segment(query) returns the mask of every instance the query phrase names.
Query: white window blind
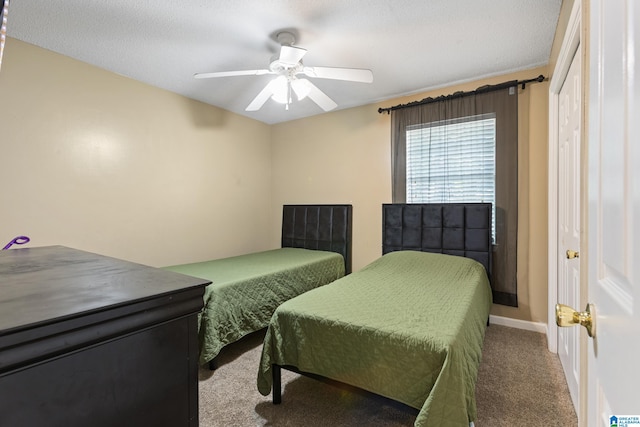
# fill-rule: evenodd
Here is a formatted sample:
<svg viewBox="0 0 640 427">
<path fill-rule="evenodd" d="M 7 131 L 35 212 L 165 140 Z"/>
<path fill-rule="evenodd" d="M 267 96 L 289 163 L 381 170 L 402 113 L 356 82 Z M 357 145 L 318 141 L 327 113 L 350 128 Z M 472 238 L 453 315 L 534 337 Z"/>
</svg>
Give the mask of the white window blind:
<svg viewBox="0 0 640 427">
<path fill-rule="evenodd" d="M 454 203 L 489 202 L 493 204 L 493 215 L 492 234 L 495 243 L 495 152 L 496 124 L 495 113 L 411 126 L 406 129 L 406 203 Z"/>
</svg>

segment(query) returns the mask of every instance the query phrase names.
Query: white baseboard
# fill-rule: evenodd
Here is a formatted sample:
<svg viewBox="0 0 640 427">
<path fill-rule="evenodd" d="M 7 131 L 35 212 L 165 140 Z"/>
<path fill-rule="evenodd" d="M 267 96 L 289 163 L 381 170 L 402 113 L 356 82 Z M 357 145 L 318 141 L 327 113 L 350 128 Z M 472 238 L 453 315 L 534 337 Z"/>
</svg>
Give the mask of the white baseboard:
<svg viewBox="0 0 640 427">
<path fill-rule="evenodd" d="M 500 316 L 490 315 L 489 323 L 492 324 L 504 326 L 531 331 L 547 334 L 547 325 L 544 323 L 528 321 L 504 317 Z"/>
</svg>

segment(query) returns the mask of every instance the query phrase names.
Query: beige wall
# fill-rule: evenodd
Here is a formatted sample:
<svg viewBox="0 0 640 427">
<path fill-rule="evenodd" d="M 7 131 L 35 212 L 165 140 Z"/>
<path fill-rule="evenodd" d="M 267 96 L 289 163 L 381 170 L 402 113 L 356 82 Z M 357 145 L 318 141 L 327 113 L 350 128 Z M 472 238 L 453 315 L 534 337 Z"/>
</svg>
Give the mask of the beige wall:
<svg viewBox="0 0 640 427">
<path fill-rule="evenodd" d="M 453 86 L 389 101 L 379 105 L 372 105 L 329 113 L 310 118 L 274 125 L 271 130 L 272 140 L 273 170 L 272 175 L 273 243 L 278 238 L 277 211 L 282 203 L 352 203 L 354 208 L 353 249 L 353 270 L 358 270 L 381 255 L 381 204 L 391 202 L 390 139 L 390 116 L 377 113 L 378 107 L 385 107 L 433 96 L 445 95 L 460 90 L 473 90 L 482 85 L 499 83 L 506 80 L 531 78 L 548 73 L 546 66 L 535 69 Z M 546 323 L 547 311 L 547 194 L 548 82 L 528 85 L 524 91 L 520 90 L 519 103 L 520 189 L 519 232 L 518 295 L 520 307 L 516 308 L 494 305 L 492 314 Z"/>
<path fill-rule="evenodd" d="M 0 161 L 0 239 L 2 243 L 21 233 L 32 237 L 31 246 L 60 244 L 156 266 L 198 261 L 278 247 L 282 203 L 351 203 L 354 207 L 353 267 L 356 271 L 379 256 L 381 248 L 381 204 L 391 201 L 389 116 L 377 113 L 378 108 L 508 80 L 529 78 L 548 73 L 546 67 L 453 86 L 376 104 L 270 126 L 160 90 L 9 38 L 0 75 Z M 520 136 L 520 172 L 519 309 L 494 305 L 493 314 L 546 323 L 547 309 L 547 83 L 528 85 L 519 98 Z"/>
<path fill-rule="evenodd" d="M 265 249 L 269 243 L 269 218 L 262 214 L 270 203 L 270 135 L 268 126 L 96 68 L 10 38 L 6 45 L 0 78 L 0 241 L 3 245 L 16 235 L 23 234 L 31 237 L 30 247 L 59 244 L 156 266 L 195 261 Z"/>
<path fill-rule="evenodd" d="M 344 110 L 272 126 L 272 207 L 275 213 L 283 203 L 349 203 L 353 205 L 353 271 L 358 270 L 379 256 L 381 252 L 381 203 L 391 203 L 391 192 L 389 132 L 388 117 L 376 113 L 377 106 L 368 106 Z M 279 229 L 274 221 L 272 240 L 278 239 Z"/>
</svg>

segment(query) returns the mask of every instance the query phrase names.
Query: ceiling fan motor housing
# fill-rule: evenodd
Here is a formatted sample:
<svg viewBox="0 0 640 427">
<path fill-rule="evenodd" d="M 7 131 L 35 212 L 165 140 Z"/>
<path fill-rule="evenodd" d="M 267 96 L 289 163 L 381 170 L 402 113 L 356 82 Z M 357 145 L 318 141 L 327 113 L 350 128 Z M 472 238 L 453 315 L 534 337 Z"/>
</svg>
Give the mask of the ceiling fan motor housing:
<svg viewBox="0 0 640 427">
<path fill-rule="evenodd" d="M 290 78 L 294 76 L 298 73 L 302 71 L 303 65 L 301 61 L 294 65 L 280 60 L 280 54 L 272 56 L 269 68 L 273 73 L 280 75 L 284 75 Z"/>
</svg>

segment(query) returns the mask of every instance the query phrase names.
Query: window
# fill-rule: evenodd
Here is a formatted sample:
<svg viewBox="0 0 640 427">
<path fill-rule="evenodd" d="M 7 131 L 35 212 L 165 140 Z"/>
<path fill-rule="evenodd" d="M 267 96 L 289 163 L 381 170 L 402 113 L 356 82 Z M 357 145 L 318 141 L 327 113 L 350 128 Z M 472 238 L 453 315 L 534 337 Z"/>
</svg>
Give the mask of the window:
<svg viewBox="0 0 640 427">
<path fill-rule="evenodd" d="M 406 130 L 406 203 L 492 202 L 493 209 L 492 238 L 495 244 L 495 189 L 496 167 L 495 156 L 496 138 L 496 118 L 494 113 L 410 126 Z"/>
<path fill-rule="evenodd" d="M 492 202 L 492 231 L 493 244 L 491 280 L 494 303 L 517 307 L 518 170 L 518 101 L 517 80 L 492 86 L 484 86 L 473 92 L 459 92 L 397 106 L 391 108 L 391 149 L 392 203 L 429 203 Z"/>
</svg>

